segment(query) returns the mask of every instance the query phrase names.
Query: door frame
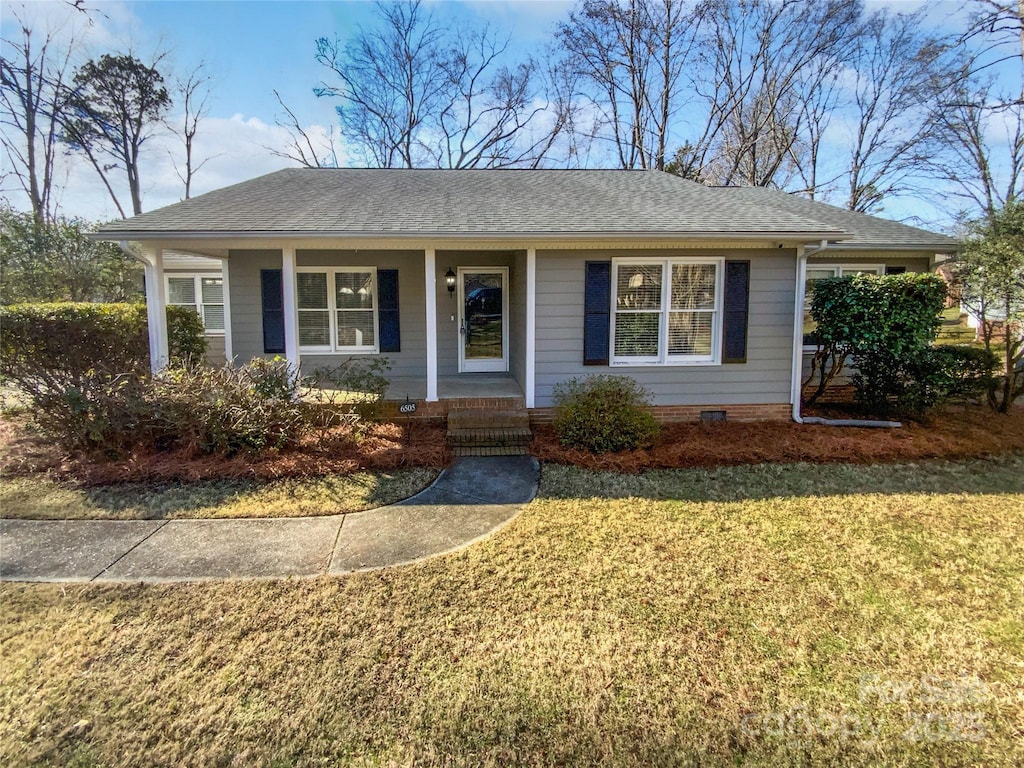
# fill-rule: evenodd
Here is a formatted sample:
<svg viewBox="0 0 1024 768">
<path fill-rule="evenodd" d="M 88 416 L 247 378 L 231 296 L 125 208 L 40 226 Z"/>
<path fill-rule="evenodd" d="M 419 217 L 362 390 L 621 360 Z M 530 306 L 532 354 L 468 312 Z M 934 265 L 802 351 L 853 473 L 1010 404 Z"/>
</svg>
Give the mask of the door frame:
<svg viewBox="0 0 1024 768">
<path fill-rule="evenodd" d="M 458 370 L 460 374 L 485 372 L 498 373 L 508 373 L 509 367 L 509 268 L 505 266 L 460 266 L 456 268 L 457 278 L 458 309 L 456 330 L 458 353 Z M 466 273 L 500 274 L 502 279 L 502 357 L 498 359 L 479 361 L 465 358 L 464 332 L 463 331 L 465 319 L 465 292 L 464 277 Z"/>
</svg>

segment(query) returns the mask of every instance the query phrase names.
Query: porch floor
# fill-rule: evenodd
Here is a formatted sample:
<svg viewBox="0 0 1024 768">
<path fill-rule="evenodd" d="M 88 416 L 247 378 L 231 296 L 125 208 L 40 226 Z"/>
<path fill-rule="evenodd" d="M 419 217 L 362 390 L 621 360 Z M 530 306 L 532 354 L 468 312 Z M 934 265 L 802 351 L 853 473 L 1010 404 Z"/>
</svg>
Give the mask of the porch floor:
<svg viewBox="0 0 1024 768">
<path fill-rule="evenodd" d="M 479 374 L 466 374 L 456 376 L 438 377 L 438 395 L 440 399 L 511 398 L 524 398 L 524 393 L 518 382 L 511 375 Z M 421 378 L 393 378 L 390 383 L 385 395 L 386 400 L 423 400 L 426 395 L 426 380 Z"/>
</svg>

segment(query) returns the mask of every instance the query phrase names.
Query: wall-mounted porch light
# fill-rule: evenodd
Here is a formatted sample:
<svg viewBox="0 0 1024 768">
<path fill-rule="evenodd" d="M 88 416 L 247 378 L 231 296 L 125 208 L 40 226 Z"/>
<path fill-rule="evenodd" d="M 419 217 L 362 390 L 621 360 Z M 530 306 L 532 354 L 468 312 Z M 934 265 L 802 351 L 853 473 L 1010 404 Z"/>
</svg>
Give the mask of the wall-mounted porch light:
<svg viewBox="0 0 1024 768">
<path fill-rule="evenodd" d="M 450 298 L 453 298 L 456 285 L 456 275 L 450 266 L 445 275 L 446 286 L 449 293 Z"/>
</svg>

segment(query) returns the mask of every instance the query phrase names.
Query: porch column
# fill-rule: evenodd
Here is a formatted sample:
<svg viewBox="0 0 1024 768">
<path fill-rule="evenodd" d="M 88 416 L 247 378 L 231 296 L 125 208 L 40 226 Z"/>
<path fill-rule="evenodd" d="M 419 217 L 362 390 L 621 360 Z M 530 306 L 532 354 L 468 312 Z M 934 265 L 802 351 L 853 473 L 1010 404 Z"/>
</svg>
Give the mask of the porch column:
<svg viewBox="0 0 1024 768">
<path fill-rule="evenodd" d="M 222 286 L 224 306 L 224 324 L 225 358 L 228 363 L 233 363 L 233 353 L 232 332 L 230 291 L 229 274 L 229 266 L 230 260 L 226 257 L 221 259 L 222 277 Z"/>
<path fill-rule="evenodd" d="M 525 367 L 525 404 L 527 408 L 535 408 L 536 318 L 536 248 L 528 248 L 526 255 L 526 292 Z"/>
<path fill-rule="evenodd" d="M 163 264 L 163 250 L 159 248 L 144 257 L 145 283 L 151 370 L 154 375 L 166 366 L 169 359 L 169 351 L 166 306 L 167 308 L 165 278 Z"/>
<path fill-rule="evenodd" d="M 288 363 L 297 376 L 300 369 L 300 359 L 298 339 L 297 318 L 296 255 L 294 248 L 283 248 L 282 253 L 282 275 L 285 354 Z"/>
<path fill-rule="evenodd" d="M 438 400 L 437 373 L 437 322 L 436 293 L 436 261 L 434 248 L 426 248 L 424 252 L 425 276 L 425 327 L 426 349 L 426 402 L 434 402 Z"/>
</svg>

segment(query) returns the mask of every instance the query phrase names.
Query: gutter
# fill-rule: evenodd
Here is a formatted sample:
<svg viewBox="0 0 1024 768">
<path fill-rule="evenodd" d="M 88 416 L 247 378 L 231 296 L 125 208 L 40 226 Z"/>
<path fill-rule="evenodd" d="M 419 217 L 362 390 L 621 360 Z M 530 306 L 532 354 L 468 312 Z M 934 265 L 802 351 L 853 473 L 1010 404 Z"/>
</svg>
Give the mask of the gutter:
<svg viewBox="0 0 1024 768">
<path fill-rule="evenodd" d="M 852 419 L 829 419 L 818 417 L 803 417 L 801 413 L 803 357 L 803 308 L 806 290 L 806 272 L 808 257 L 819 254 L 828 248 L 828 241 L 822 240 L 818 246 L 811 246 L 811 253 L 807 253 L 805 248 L 798 246 L 797 253 L 796 298 L 795 302 L 791 393 L 792 409 L 792 418 L 795 423 L 839 427 L 876 428 L 902 428 L 901 422 Z"/>
<path fill-rule="evenodd" d="M 87 235 L 90 239 L 110 241 L 123 240 L 204 240 L 331 239 L 408 240 L 413 241 L 436 240 L 491 240 L 514 241 L 544 240 L 548 241 L 629 240 L 660 241 L 671 242 L 696 239 L 719 240 L 751 240 L 760 242 L 797 241 L 817 240 L 823 238 L 843 240 L 854 236 L 841 230 L 813 231 L 692 231 L 664 232 L 611 230 L 583 232 L 547 231 L 513 232 L 460 232 L 426 231 L 419 232 L 359 231 L 248 230 L 206 231 L 101 230 Z"/>
</svg>

